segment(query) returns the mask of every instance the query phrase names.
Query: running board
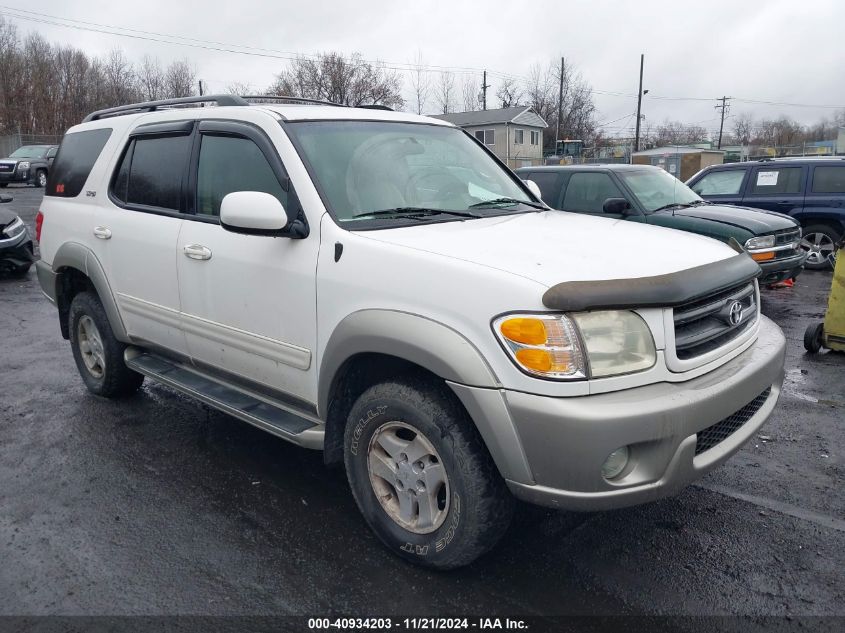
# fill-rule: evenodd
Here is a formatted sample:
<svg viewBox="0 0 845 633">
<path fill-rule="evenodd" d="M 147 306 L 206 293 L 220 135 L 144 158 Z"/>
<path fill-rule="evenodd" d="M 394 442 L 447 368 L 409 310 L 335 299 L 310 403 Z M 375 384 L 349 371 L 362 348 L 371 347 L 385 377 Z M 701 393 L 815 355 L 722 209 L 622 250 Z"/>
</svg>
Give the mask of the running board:
<svg viewBox="0 0 845 633">
<path fill-rule="evenodd" d="M 173 361 L 139 348 L 129 347 L 125 350 L 124 357 L 127 367 L 152 379 L 199 400 L 210 406 L 288 441 L 307 448 L 323 449 L 324 426 L 318 419 L 296 412 L 282 404 L 248 390 L 215 380 L 191 366 Z"/>
</svg>

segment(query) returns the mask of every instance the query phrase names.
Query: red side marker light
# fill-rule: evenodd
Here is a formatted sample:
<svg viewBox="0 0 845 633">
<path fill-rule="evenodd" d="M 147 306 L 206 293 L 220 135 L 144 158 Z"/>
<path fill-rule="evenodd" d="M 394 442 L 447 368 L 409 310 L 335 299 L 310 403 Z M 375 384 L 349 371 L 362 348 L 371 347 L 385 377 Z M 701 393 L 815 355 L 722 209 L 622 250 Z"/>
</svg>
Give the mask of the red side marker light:
<svg viewBox="0 0 845 633">
<path fill-rule="evenodd" d="M 35 220 L 36 234 L 36 238 L 40 243 L 43 223 L 44 218 L 43 213 L 39 210 L 37 214 Z"/>
</svg>

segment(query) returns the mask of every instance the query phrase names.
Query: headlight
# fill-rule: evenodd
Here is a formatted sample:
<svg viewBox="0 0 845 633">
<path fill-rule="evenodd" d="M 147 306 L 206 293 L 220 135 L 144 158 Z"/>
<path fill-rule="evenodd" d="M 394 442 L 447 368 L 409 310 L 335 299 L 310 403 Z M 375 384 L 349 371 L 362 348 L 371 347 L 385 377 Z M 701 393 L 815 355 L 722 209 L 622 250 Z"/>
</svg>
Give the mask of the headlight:
<svg viewBox="0 0 845 633">
<path fill-rule="evenodd" d="M 25 223 L 17 216 L 14 220 L 3 229 L 3 234 L 8 238 L 14 238 L 18 237 L 26 231 Z"/>
<path fill-rule="evenodd" d="M 651 333 L 644 321 L 635 313 L 628 311 L 600 311 L 566 315 L 507 315 L 494 321 L 493 329 L 512 359 L 525 373 L 560 380 L 608 376 L 635 372 L 650 368 L 656 361 L 656 351 Z"/>
<path fill-rule="evenodd" d="M 752 238 L 746 241 L 745 246 L 746 250 L 756 250 L 760 249 L 771 248 L 775 246 L 775 235 L 766 235 L 768 236 L 763 236 Z"/>
<path fill-rule="evenodd" d="M 30 166 L 30 162 L 26 161 L 21 161 L 23 162 L 18 163 L 18 169 L 22 171 L 27 170 L 28 170 Z"/>
</svg>

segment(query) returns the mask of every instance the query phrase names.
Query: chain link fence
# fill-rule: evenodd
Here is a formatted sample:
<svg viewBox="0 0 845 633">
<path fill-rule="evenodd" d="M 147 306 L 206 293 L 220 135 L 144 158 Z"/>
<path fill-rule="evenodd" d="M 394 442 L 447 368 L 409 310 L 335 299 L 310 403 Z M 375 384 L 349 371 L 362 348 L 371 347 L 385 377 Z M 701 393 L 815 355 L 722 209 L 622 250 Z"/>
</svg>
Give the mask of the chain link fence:
<svg viewBox="0 0 845 633">
<path fill-rule="evenodd" d="M 4 135 L 0 136 L 0 157 L 4 157 L 8 156 L 17 149 L 25 145 L 58 145 L 61 141 L 62 135 L 43 135 L 23 134 L 13 133 L 15 134 Z"/>
</svg>

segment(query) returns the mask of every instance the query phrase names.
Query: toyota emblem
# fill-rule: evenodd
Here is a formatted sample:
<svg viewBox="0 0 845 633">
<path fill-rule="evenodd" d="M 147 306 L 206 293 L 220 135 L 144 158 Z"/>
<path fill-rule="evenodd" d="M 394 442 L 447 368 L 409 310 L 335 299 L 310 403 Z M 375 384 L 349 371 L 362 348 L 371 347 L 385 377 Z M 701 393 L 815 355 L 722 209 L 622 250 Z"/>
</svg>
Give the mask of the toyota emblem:
<svg viewBox="0 0 845 633">
<path fill-rule="evenodd" d="M 742 304 L 738 301 L 734 301 L 730 306 L 729 311 L 729 321 L 732 326 L 736 326 L 740 324 L 742 320 L 743 316 L 743 308 Z"/>
</svg>

